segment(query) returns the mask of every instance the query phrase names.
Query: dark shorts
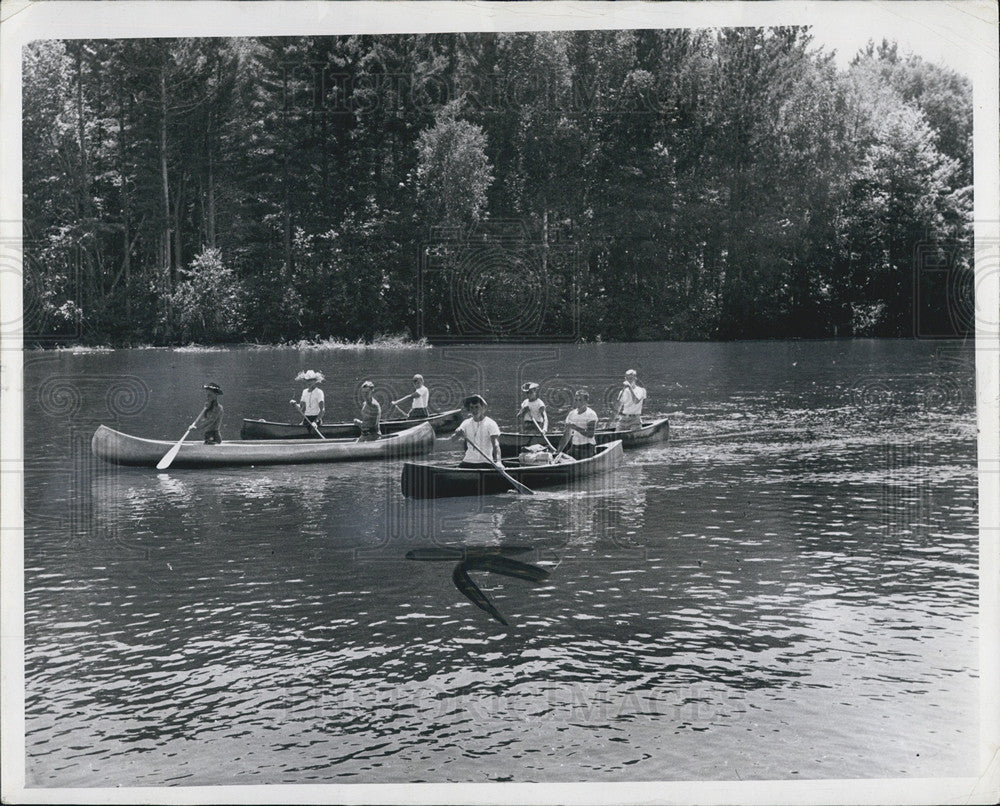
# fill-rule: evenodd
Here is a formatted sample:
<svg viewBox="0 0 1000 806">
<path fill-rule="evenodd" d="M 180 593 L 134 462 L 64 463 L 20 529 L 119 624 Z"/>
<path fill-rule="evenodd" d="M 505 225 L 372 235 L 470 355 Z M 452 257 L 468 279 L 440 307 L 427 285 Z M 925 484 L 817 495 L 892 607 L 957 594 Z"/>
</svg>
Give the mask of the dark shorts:
<svg viewBox="0 0 1000 806">
<path fill-rule="evenodd" d="M 459 468 L 480 469 L 495 469 L 493 465 L 483 462 L 469 462 L 463 461 L 459 463 Z"/>
<path fill-rule="evenodd" d="M 583 444 L 581 445 L 569 445 L 565 452 L 577 460 L 590 458 L 594 456 L 596 452 L 596 446 L 593 444 Z"/>
<path fill-rule="evenodd" d="M 220 444 L 222 440 L 220 432 L 216 430 L 205 431 L 204 440 L 205 444 Z"/>
<path fill-rule="evenodd" d="M 362 428 L 361 431 L 360 441 L 375 441 L 379 439 L 381 435 L 379 431 Z"/>
<path fill-rule="evenodd" d="M 410 412 L 407 419 L 411 420 L 420 419 L 426 419 L 428 416 L 427 410 L 424 408 L 413 408 Z"/>
</svg>

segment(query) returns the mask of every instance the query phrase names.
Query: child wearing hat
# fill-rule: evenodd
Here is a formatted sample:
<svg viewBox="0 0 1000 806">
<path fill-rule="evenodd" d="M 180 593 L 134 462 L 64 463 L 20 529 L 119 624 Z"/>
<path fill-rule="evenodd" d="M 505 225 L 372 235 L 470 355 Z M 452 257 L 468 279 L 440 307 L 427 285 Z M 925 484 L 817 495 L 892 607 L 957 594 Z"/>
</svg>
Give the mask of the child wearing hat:
<svg viewBox="0 0 1000 806">
<path fill-rule="evenodd" d="M 428 418 L 429 389 L 424 385 L 423 375 L 415 374 L 412 379 L 414 386 L 414 391 L 392 402 L 392 405 L 398 408 L 401 403 L 407 400 L 411 400 L 411 407 L 408 414 L 407 419 L 411 420 Z"/>
<path fill-rule="evenodd" d="M 525 432 L 529 434 L 537 434 L 540 426 L 542 431 L 547 431 L 549 426 L 545 404 L 539 397 L 539 384 L 532 382 L 525 382 L 521 388 L 523 392 L 527 393 L 527 397 L 522 403 L 516 419 L 521 420 Z"/>
<path fill-rule="evenodd" d="M 476 394 L 465 398 L 463 405 L 470 411 L 472 416 L 465 420 L 454 433 L 452 438 L 464 440 L 465 453 L 458 467 L 465 468 L 482 468 L 491 466 L 485 457 L 492 457 L 496 463 L 502 465 L 499 442 L 500 428 L 494 420 L 486 415 L 487 403 L 482 396 Z"/>
<path fill-rule="evenodd" d="M 367 380 L 361 384 L 361 389 L 364 395 L 364 399 L 361 406 L 361 418 L 353 420 L 355 424 L 361 431 L 360 441 L 373 441 L 380 438 L 381 405 L 374 398 L 374 382 Z"/>
<path fill-rule="evenodd" d="M 217 383 L 208 383 L 203 386 L 205 393 L 205 408 L 194 425 L 194 429 L 204 428 L 204 444 L 218 444 L 222 442 L 220 430 L 223 413 L 223 408 L 218 398 L 224 393 Z"/>
<path fill-rule="evenodd" d="M 303 417 L 302 425 L 307 425 L 311 422 L 317 426 L 321 425 L 323 416 L 325 412 L 325 396 L 323 390 L 318 388 L 318 384 L 322 383 L 325 379 L 322 373 L 310 369 L 300 373 L 296 376 L 296 380 L 304 380 L 309 384 L 302 392 L 298 403 L 293 399 L 289 402 L 298 408 Z M 316 434 L 316 430 L 310 429 L 312 434 Z"/>
</svg>

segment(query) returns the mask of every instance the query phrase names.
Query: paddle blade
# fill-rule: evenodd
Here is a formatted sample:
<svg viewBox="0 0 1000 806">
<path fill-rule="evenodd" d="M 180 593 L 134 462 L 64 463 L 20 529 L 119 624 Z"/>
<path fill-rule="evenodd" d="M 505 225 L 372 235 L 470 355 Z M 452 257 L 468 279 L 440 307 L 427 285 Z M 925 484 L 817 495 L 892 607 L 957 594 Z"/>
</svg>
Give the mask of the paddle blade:
<svg viewBox="0 0 1000 806">
<path fill-rule="evenodd" d="M 172 463 L 179 452 L 184 440 L 182 439 L 173 446 L 156 465 L 156 469 L 161 470 L 167 469 Z"/>
<path fill-rule="evenodd" d="M 534 491 L 529 488 L 515 479 L 507 473 L 501 471 L 501 474 L 520 494 L 533 495 Z"/>
</svg>

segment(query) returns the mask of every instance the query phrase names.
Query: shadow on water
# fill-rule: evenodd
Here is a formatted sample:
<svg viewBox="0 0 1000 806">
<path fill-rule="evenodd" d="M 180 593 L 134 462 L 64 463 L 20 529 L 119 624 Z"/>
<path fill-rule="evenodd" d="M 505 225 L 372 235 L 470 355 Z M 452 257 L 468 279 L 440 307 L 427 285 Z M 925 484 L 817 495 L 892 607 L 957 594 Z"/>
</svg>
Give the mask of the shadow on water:
<svg viewBox="0 0 1000 806">
<path fill-rule="evenodd" d="M 531 551 L 531 547 L 504 545 L 495 546 L 427 547 L 406 552 L 406 560 L 457 562 L 452 572 L 452 580 L 456 587 L 467 599 L 502 625 L 508 627 L 508 623 L 488 598 L 469 576 L 470 571 L 484 571 L 536 583 L 546 580 L 550 572 L 537 566 L 511 559 L 512 555 L 522 554 Z"/>
</svg>

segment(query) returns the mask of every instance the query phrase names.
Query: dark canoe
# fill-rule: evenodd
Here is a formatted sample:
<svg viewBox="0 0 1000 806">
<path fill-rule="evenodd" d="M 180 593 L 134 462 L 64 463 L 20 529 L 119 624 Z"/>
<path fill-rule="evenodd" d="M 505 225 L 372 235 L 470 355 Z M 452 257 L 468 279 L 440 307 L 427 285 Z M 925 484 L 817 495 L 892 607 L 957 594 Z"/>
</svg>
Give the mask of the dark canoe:
<svg viewBox="0 0 1000 806">
<path fill-rule="evenodd" d="M 494 469 L 465 468 L 406 462 L 403 466 L 401 483 L 404 496 L 414 498 L 437 498 L 453 496 L 471 496 L 507 492 L 515 488 Z M 531 489 L 550 487 L 567 487 L 574 490 L 589 489 L 589 482 L 595 477 L 610 472 L 623 462 L 622 442 L 617 441 L 600 447 L 594 457 L 584 460 L 555 464 L 519 467 L 516 460 L 505 460 L 504 467 L 509 475 Z"/>
<path fill-rule="evenodd" d="M 599 430 L 594 434 L 599 445 L 621 440 L 624 449 L 638 448 L 657 442 L 665 441 L 668 437 L 669 431 L 668 418 L 662 418 L 633 431 Z M 524 447 L 530 444 L 545 444 L 540 434 L 502 432 L 499 438 L 502 456 L 514 456 Z M 547 434 L 549 440 L 558 448 L 558 442 L 562 437 L 562 432 Z"/>
<path fill-rule="evenodd" d="M 299 439 L 318 438 L 310 427 L 298 423 L 294 424 L 273 422 L 263 420 L 243 419 L 240 434 L 241 439 L 248 440 Z M 424 419 L 404 420 L 382 420 L 381 425 L 382 434 L 398 433 L 423 422 L 429 423 L 437 434 L 453 432 L 461 423 L 463 413 L 461 409 L 454 409 Z M 359 433 L 358 428 L 352 423 L 323 424 L 320 429 L 323 435 L 328 438 L 338 438 L 357 437 Z"/>
<path fill-rule="evenodd" d="M 290 464 L 404 458 L 425 455 L 433 449 L 435 435 L 430 425 L 422 423 L 411 429 L 373 441 L 360 442 L 355 439 L 325 440 L 240 440 L 211 445 L 198 441 L 184 442 L 171 466 L 192 468 L 221 466 Z M 175 442 L 145 439 L 122 433 L 101 425 L 92 437 L 92 451 L 95 456 L 114 464 L 155 467 Z"/>
</svg>

